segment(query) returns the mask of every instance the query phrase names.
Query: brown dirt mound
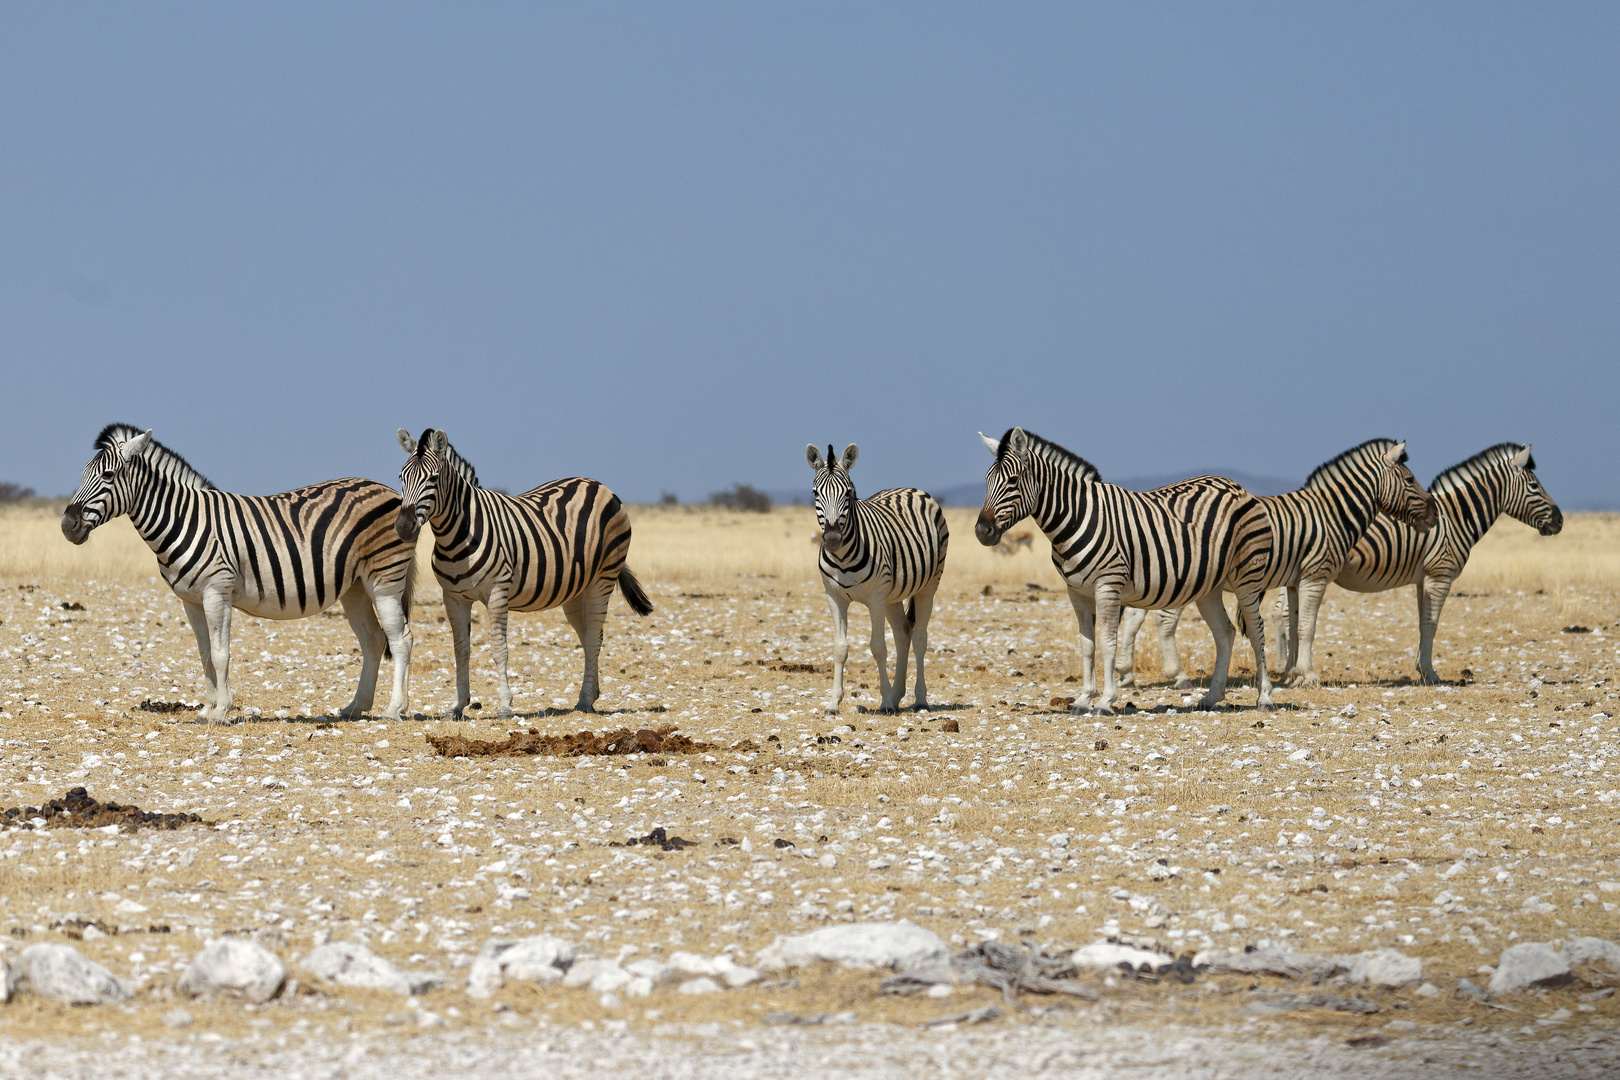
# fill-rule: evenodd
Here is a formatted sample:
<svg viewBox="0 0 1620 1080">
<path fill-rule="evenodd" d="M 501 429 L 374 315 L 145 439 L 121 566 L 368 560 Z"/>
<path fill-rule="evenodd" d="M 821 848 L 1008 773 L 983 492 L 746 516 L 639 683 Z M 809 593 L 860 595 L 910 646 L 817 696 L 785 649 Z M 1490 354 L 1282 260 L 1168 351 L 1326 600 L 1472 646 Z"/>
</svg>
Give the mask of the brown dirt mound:
<svg viewBox="0 0 1620 1080">
<path fill-rule="evenodd" d="M 137 708 L 143 711 L 155 713 L 175 713 L 196 711 L 200 708 L 200 704 L 190 704 L 183 702 L 156 701 L 149 699 L 144 699 Z"/>
<path fill-rule="evenodd" d="M 663 725 L 656 728 L 644 728 L 634 731 L 626 727 L 598 734 L 588 730 L 570 734 L 541 735 L 534 729 L 524 732 L 512 732 L 503 740 L 475 740 L 456 734 L 423 736 L 438 754 L 449 757 L 464 756 L 540 755 L 555 756 L 604 756 L 649 753 L 691 754 L 707 752 L 719 748 L 714 745 L 676 734 L 676 725 Z M 758 749 L 750 744 L 739 743 L 731 749 Z"/>
<path fill-rule="evenodd" d="M 124 806 L 111 802 L 103 803 L 89 796 L 84 787 L 76 787 L 40 807 L 16 807 L 0 810 L 0 825 L 17 825 L 36 817 L 45 818 L 47 828 L 94 828 L 115 825 L 131 828 L 175 829 L 183 825 L 206 822 L 196 814 L 147 812 L 135 806 Z"/>
</svg>

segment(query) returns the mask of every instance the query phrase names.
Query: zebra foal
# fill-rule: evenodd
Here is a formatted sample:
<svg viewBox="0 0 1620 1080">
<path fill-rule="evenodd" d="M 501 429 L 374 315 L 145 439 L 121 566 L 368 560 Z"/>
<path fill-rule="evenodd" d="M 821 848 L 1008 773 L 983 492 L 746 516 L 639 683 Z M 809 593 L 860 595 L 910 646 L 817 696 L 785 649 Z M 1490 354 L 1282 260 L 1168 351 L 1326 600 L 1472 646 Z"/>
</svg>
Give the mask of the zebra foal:
<svg viewBox="0 0 1620 1080">
<path fill-rule="evenodd" d="M 1093 706 L 1109 712 L 1117 698 L 1116 645 L 1123 606 L 1162 610 L 1196 602 L 1213 630 L 1217 648 L 1215 671 L 1200 707 L 1208 709 L 1224 699 L 1234 633 L 1221 599 L 1222 588 L 1235 592 L 1256 658 L 1258 705 L 1271 706 L 1259 608 L 1262 579 L 1270 558 L 1272 539 L 1269 522 L 1256 497 L 1233 480 L 1204 476 L 1142 494 L 1104 483 L 1090 462 L 1055 444 L 1015 426 L 998 441 L 980 436 L 996 458 L 986 477 L 987 493 L 975 530 L 981 544 L 994 547 L 1008 528 L 1030 515 L 1052 544 L 1052 561 L 1065 581 L 1080 627 L 1084 693 L 1075 702 L 1076 712 Z M 1098 697 L 1095 667 L 1095 638 L 1100 635 L 1104 686 Z"/>
<path fill-rule="evenodd" d="M 1512 516 L 1546 536 L 1560 533 L 1564 518 L 1537 476 L 1530 444 L 1499 443 L 1441 472 L 1428 487 L 1438 512 L 1436 526 L 1425 533 L 1389 516 L 1379 515 L 1356 545 L 1335 581 L 1342 587 L 1357 592 L 1377 592 L 1409 584 L 1415 585 L 1420 633 L 1417 667 L 1422 683 L 1439 683 L 1432 661 L 1433 642 L 1443 607 L 1452 585 L 1465 566 L 1472 548 L 1502 514 Z"/>
<path fill-rule="evenodd" d="M 400 719 L 407 706 L 407 680 L 412 641 L 408 620 L 414 576 L 414 550 L 395 535 L 391 525 L 401 506 L 397 492 L 365 479 L 340 479 L 262 498 L 220 492 L 176 453 L 131 425 L 113 424 L 100 433 L 78 489 L 62 515 L 61 529 L 70 542 L 83 545 L 94 528 L 125 513 L 156 556 L 162 576 L 181 601 L 197 640 L 205 678 L 205 702 L 198 719 L 224 723 L 234 701 L 229 681 L 232 609 L 267 618 L 292 619 L 314 615 L 339 600 L 362 648 L 362 666 L 356 696 L 339 715 L 356 718 L 372 707 L 380 663 L 386 648 L 394 662 L 393 687 L 384 719 Z"/>
<path fill-rule="evenodd" d="M 491 652 L 499 679 L 499 717 L 514 716 L 508 672 L 508 612 L 561 608 L 584 648 L 585 668 L 576 710 L 591 712 L 599 695 L 598 662 L 609 598 L 617 584 L 636 615 L 648 616 L 654 608 L 626 563 L 631 537 L 630 521 L 618 497 L 598 481 L 582 478 L 557 479 L 516 496 L 481 488 L 473 466 L 454 450 L 443 430 L 427 429 L 419 440 L 399 428 L 398 443 L 410 457 L 400 471 L 403 493 L 394 528 L 401 540 L 414 543 L 424 522 L 432 525 L 434 536 L 433 570 L 442 587 L 456 660 L 456 698 L 450 718 L 460 719 L 469 703 L 470 614 L 474 601 L 483 602 L 490 616 Z"/>
<path fill-rule="evenodd" d="M 914 650 L 916 661 L 914 707 L 926 709 L 925 659 L 928 623 L 947 554 L 948 530 L 941 507 L 929 494 L 914 488 L 886 489 L 861 500 L 848 476 L 859 454 L 853 442 L 838 459 L 829 444 L 825 459 L 815 445 L 806 445 L 806 459 L 814 474 L 814 504 L 821 535 L 818 563 L 834 622 L 834 682 L 828 714 L 837 714 L 844 694 L 844 672 L 848 654 L 848 608 L 852 601 L 867 605 L 871 619 L 870 648 L 877 667 L 881 694 L 880 711 L 895 712 L 905 691 L 908 650 Z M 888 679 L 884 619 L 893 633 L 897 655 L 893 682 Z"/>
<path fill-rule="evenodd" d="M 1278 649 L 1283 669 L 1278 681 L 1292 687 L 1316 687 L 1322 685 L 1312 659 L 1318 616 L 1328 583 L 1337 576 L 1378 513 L 1386 514 L 1421 534 L 1435 525 L 1435 505 L 1408 468 L 1404 441 L 1373 439 L 1351 448 L 1313 470 L 1304 487 L 1284 495 L 1259 497 L 1273 531 L 1273 553 L 1261 588 L 1286 588 L 1290 617 L 1278 625 Z M 1175 633 L 1181 610 L 1157 612 L 1165 673 L 1182 685 Z M 1136 635 L 1144 616 L 1133 611 L 1126 621 L 1119 655 L 1123 666 L 1133 661 Z"/>
</svg>

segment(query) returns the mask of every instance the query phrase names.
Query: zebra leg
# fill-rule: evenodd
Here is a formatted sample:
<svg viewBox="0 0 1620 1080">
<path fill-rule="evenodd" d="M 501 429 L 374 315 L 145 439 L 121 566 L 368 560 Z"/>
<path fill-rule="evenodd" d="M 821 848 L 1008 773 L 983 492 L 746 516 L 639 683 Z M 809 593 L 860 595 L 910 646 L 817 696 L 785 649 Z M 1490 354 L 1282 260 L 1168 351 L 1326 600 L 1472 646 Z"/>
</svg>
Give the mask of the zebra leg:
<svg viewBox="0 0 1620 1080">
<path fill-rule="evenodd" d="M 1300 634 L 1300 594 L 1297 586 L 1289 586 L 1285 591 L 1279 593 L 1276 612 L 1277 620 L 1278 655 L 1287 659 L 1280 681 L 1285 681 L 1295 672 L 1298 663 Z"/>
<path fill-rule="evenodd" d="M 839 710 L 844 692 L 844 673 L 849 651 L 848 638 L 848 600 L 828 592 L 828 598 L 834 626 L 833 672 L 834 678 L 831 702 L 825 710 L 830 715 L 836 715 Z"/>
<path fill-rule="evenodd" d="M 880 711 L 886 713 L 896 711 L 899 693 L 895 691 L 891 697 L 891 687 L 887 671 L 887 650 L 884 631 L 885 613 L 885 605 L 875 601 L 868 605 L 871 618 L 872 630 L 870 642 L 870 649 L 876 665 L 880 687 Z"/>
<path fill-rule="evenodd" d="M 1173 680 L 1176 689 L 1190 689 L 1193 685 L 1191 678 L 1184 673 L 1180 662 L 1176 636 L 1178 627 L 1184 608 L 1159 610 L 1156 614 L 1163 672 L 1165 677 Z"/>
<path fill-rule="evenodd" d="M 609 601 L 616 582 L 616 578 L 602 579 L 592 585 L 591 590 L 581 598 L 579 633 L 585 656 L 585 667 L 580 696 L 575 710 L 583 712 L 594 712 L 594 705 L 600 694 L 598 665 Z"/>
<path fill-rule="evenodd" d="M 1120 623 L 1120 637 L 1116 667 L 1119 685 L 1123 687 L 1136 685 L 1134 662 L 1136 639 L 1147 613 L 1144 609 L 1127 607 L 1122 611 Z"/>
<path fill-rule="evenodd" d="M 197 720 L 205 722 L 210 720 L 217 697 L 216 671 L 213 665 L 209 626 L 203 605 L 183 600 L 183 605 L 196 639 L 204 674 L 205 684 L 204 705 L 197 715 Z"/>
<path fill-rule="evenodd" d="M 230 661 L 229 642 L 232 613 L 231 596 L 221 588 L 205 592 L 202 605 L 207 619 L 210 649 L 216 684 L 216 694 L 210 719 L 216 723 L 226 723 L 233 702 L 229 684 L 229 667 Z"/>
<path fill-rule="evenodd" d="M 1103 686 L 1102 694 L 1096 703 L 1096 709 L 1103 713 L 1110 713 L 1118 695 L 1118 685 L 1115 667 L 1122 606 L 1113 587 L 1105 586 L 1097 588 L 1094 599 L 1097 637 L 1100 645 Z"/>
<path fill-rule="evenodd" d="M 503 719 L 513 717 L 512 700 L 508 671 L 508 629 L 509 613 L 507 587 L 504 582 L 498 582 L 491 587 L 485 602 L 490 624 L 491 658 L 497 674 L 498 684 L 498 701 L 497 716 Z"/>
<path fill-rule="evenodd" d="M 888 707 L 898 712 L 900 698 L 904 696 L 906 687 L 908 660 L 911 643 L 911 632 L 906 619 L 905 602 L 886 605 L 885 611 L 889 625 L 892 631 L 897 655 L 892 685 L 893 702 Z"/>
<path fill-rule="evenodd" d="M 932 588 L 925 593 L 918 594 L 914 599 L 915 622 L 911 630 L 911 641 L 916 663 L 916 672 L 914 698 L 914 707 L 919 711 L 927 709 L 927 701 L 925 681 L 925 658 L 927 643 L 927 629 L 934 601 L 934 592 Z"/>
<path fill-rule="evenodd" d="M 470 652 L 470 620 L 472 604 L 470 600 L 446 591 L 443 596 L 447 620 L 451 629 L 456 670 L 456 698 L 446 719 L 461 720 L 470 701 L 470 681 L 469 674 Z"/>
<path fill-rule="evenodd" d="M 1079 633 L 1082 671 L 1082 690 L 1070 710 L 1076 712 L 1086 712 L 1097 698 L 1095 674 L 1095 607 L 1092 599 L 1070 587 L 1069 597 L 1076 614 Z"/>
<path fill-rule="evenodd" d="M 387 638 L 374 609 L 371 597 L 366 594 L 363 583 L 358 580 L 341 595 L 344 613 L 361 647 L 362 665 L 358 685 L 353 700 L 338 713 L 342 718 L 358 718 L 371 709 L 375 698 L 375 687 L 385 642 Z"/>
<path fill-rule="evenodd" d="M 1207 693 L 1200 701 L 1198 707 L 1202 710 L 1212 709 L 1224 700 L 1235 631 L 1225 609 L 1222 592 L 1217 589 L 1198 599 L 1197 605 L 1211 631 L 1216 647 L 1216 656 Z"/>
<path fill-rule="evenodd" d="M 1433 645 L 1442 611 L 1452 583 L 1450 579 L 1427 576 L 1417 584 L 1419 603 L 1420 638 L 1418 668 L 1422 682 L 1429 684 L 1437 684 L 1441 681 L 1433 666 L 1432 659 Z"/>
<path fill-rule="evenodd" d="M 1264 590 L 1257 590 L 1250 594 L 1237 594 L 1237 602 L 1247 628 L 1247 636 L 1254 651 L 1256 675 L 1257 708 L 1268 711 L 1272 707 L 1271 694 L 1272 686 L 1267 663 L 1265 645 L 1265 634 L 1261 608 Z"/>
<path fill-rule="evenodd" d="M 1292 655 L 1297 648 L 1297 658 L 1291 657 L 1292 679 L 1286 685 L 1298 688 L 1314 688 L 1322 686 L 1322 678 L 1314 671 L 1313 656 L 1314 639 L 1319 612 L 1328 582 L 1324 579 L 1310 579 L 1301 581 L 1298 587 L 1289 589 L 1291 599 L 1297 595 L 1298 618 L 1289 620 L 1297 626 L 1297 631 L 1289 635 Z"/>
<path fill-rule="evenodd" d="M 388 707 L 380 718 L 390 720 L 402 720 L 408 708 L 408 685 L 409 665 L 413 644 L 413 639 L 402 595 L 396 592 L 372 596 L 375 607 L 374 621 L 380 622 L 381 631 L 388 641 L 393 661 L 393 679 Z M 375 684 L 373 680 L 364 684 L 368 689 L 368 697 L 372 696 Z"/>
</svg>

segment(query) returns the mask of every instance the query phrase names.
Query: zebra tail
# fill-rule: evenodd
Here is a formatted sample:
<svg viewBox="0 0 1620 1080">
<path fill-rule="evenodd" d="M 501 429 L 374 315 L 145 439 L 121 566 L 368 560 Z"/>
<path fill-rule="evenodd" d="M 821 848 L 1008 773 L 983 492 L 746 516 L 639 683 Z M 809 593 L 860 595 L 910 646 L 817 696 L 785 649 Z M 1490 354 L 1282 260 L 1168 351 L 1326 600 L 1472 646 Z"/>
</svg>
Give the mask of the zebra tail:
<svg viewBox="0 0 1620 1080">
<path fill-rule="evenodd" d="M 618 582 L 626 601 L 636 614 L 643 617 L 650 615 L 654 609 L 652 603 L 643 590 L 639 582 L 629 568 L 625 566 L 620 571 Z"/>
<path fill-rule="evenodd" d="M 906 616 L 908 632 L 915 628 L 916 618 L 916 602 L 914 597 L 907 602 L 906 612 Z"/>
</svg>

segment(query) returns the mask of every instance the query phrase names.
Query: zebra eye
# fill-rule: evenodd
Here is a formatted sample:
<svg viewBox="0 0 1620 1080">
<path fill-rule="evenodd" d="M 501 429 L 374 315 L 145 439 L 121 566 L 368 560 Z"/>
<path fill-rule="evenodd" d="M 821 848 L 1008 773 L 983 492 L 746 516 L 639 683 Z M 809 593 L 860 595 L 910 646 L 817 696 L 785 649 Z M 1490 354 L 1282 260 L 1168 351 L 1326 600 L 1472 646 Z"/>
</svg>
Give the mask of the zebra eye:
<svg viewBox="0 0 1620 1080">
<path fill-rule="evenodd" d="M 113 470 L 104 470 L 101 475 L 102 480 L 109 481 L 114 478 L 115 474 Z"/>
</svg>

